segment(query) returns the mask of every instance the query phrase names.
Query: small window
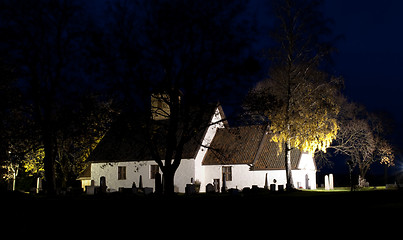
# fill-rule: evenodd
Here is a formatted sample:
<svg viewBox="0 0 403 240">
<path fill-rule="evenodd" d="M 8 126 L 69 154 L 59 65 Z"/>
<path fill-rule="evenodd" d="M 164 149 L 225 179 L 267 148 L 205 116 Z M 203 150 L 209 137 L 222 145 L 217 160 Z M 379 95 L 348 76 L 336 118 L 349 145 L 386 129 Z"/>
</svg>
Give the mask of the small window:
<svg viewBox="0 0 403 240">
<path fill-rule="evenodd" d="M 222 168 L 223 178 L 225 173 L 225 180 L 228 181 L 232 181 L 232 167 L 230 166 L 223 166 Z"/>
<path fill-rule="evenodd" d="M 159 173 L 159 166 L 157 165 L 150 165 L 150 179 L 155 179 L 156 172 L 157 173 Z"/>
<path fill-rule="evenodd" d="M 118 166 L 118 180 L 125 180 L 126 178 L 126 166 Z"/>
</svg>

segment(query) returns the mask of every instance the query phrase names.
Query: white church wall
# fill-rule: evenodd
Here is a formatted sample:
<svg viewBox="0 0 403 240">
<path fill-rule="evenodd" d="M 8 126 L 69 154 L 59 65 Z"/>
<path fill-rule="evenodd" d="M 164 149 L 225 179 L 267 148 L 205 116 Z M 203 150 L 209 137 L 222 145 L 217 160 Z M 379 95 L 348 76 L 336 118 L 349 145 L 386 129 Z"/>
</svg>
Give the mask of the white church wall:
<svg viewBox="0 0 403 240">
<path fill-rule="evenodd" d="M 285 170 L 268 170 L 250 171 L 248 165 L 224 165 L 231 168 L 232 174 L 232 181 L 226 181 L 227 188 L 237 188 L 241 190 L 245 187 L 252 187 L 252 185 L 256 185 L 261 188 L 263 188 L 265 184 L 266 174 L 267 172 L 268 181 L 268 185 L 272 184 L 276 184 L 276 190 L 278 189 L 278 185 L 286 185 L 286 175 Z M 308 185 L 312 189 L 316 189 L 316 171 L 308 170 L 292 170 L 294 185 L 299 188 L 306 189 Z M 211 165 L 209 166 L 204 166 L 205 170 L 205 180 L 206 184 L 211 183 L 212 185 L 215 179 L 219 179 L 220 183 L 220 187 L 222 187 L 222 165 Z M 205 192 L 205 185 L 201 185 L 201 191 Z"/>
<path fill-rule="evenodd" d="M 91 180 L 93 180 L 96 186 L 100 186 L 100 177 L 104 176 L 106 179 L 106 184 L 110 192 L 111 191 L 118 191 L 119 187 L 131 188 L 134 181 L 139 188 L 139 184 L 140 174 L 142 178 L 143 187 L 148 187 L 155 188 L 155 180 L 151 178 L 151 165 L 157 165 L 156 161 L 126 161 L 128 162 L 102 163 L 92 163 L 91 168 Z M 185 192 L 186 184 L 190 183 L 192 178 L 194 178 L 194 159 L 183 159 L 175 175 L 174 181 L 175 189 L 179 192 Z M 122 167 L 126 167 L 126 179 L 118 179 L 118 166 Z M 159 172 L 162 174 L 161 169 Z"/>
<path fill-rule="evenodd" d="M 277 171 L 273 170 L 263 171 L 250 171 L 248 165 L 224 165 L 227 167 L 231 167 L 232 175 L 232 181 L 226 181 L 227 188 L 237 188 L 241 190 L 245 187 L 252 187 L 252 185 L 256 185 L 263 188 L 265 184 L 266 173 L 268 173 L 268 184 L 272 184 L 275 178 L 278 184 L 285 184 L 282 179 L 285 179 L 285 171 Z M 214 179 L 220 179 L 220 187 L 222 187 L 222 165 L 211 165 L 209 166 L 205 166 L 206 172 L 206 176 L 205 181 L 208 183 L 213 183 Z M 204 191 L 205 189 L 200 188 Z"/>
<path fill-rule="evenodd" d="M 155 184 L 155 180 L 151 178 L 151 165 L 156 165 L 155 161 L 145 161 L 135 162 L 131 161 L 129 162 L 103 163 L 92 163 L 91 170 L 91 178 L 98 187 L 99 183 L 100 177 L 105 176 L 107 186 L 110 191 L 118 191 L 119 187 L 131 188 L 134 181 L 138 188 L 140 175 L 142 176 L 143 187 L 149 187 L 154 188 Z M 266 172 L 268 175 L 268 185 L 275 183 L 276 187 L 281 184 L 285 186 L 286 182 L 285 170 L 270 170 L 250 171 L 248 165 L 224 165 L 231 168 L 232 176 L 232 181 L 226 181 L 227 188 L 237 188 L 241 190 L 245 187 L 250 187 L 253 185 L 263 188 L 265 184 Z M 213 184 L 214 179 L 218 179 L 222 188 L 222 165 L 213 165 L 197 167 L 201 171 L 203 171 L 204 179 L 197 178 L 195 175 L 195 160 L 191 159 L 182 160 L 182 161 L 175 175 L 174 183 L 176 191 L 181 192 L 185 192 L 186 184 L 190 184 L 192 178 L 201 182 L 200 192 L 205 192 L 205 186 L 209 183 Z M 292 170 L 293 178 L 295 187 L 305 189 L 309 187 L 316 190 L 316 171 L 308 170 Z M 118 180 L 118 167 L 126 166 L 126 179 Z"/>
<path fill-rule="evenodd" d="M 194 168 L 195 176 L 195 180 L 196 180 L 200 181 L 201 185 L 200 191 L 203 192 L 205 191 L 205 186 L 211 182 L 206 182 L 206 174 L 205 176 L 206 171 L 205 166 L 202 165 L 202 162 L 208 150 L 206 147 L 209 147 L 216 133 L 219 128 L 224 128 L 224 125 L 222 121 L 222 117 L 218 108 L 216 108 L 215 114 L 214 114 L 210 123 L 211 124 L 208 128 L 202 143 L 202 146 L 200 147 L 195 159 L 195 170 Z"/>
<path fill-rule="evenodd" d="M 292 174 L 294 183 L 294 187 L 298 189 L 316 189 L 316 170 L 292 170 Z"/>
</svg>

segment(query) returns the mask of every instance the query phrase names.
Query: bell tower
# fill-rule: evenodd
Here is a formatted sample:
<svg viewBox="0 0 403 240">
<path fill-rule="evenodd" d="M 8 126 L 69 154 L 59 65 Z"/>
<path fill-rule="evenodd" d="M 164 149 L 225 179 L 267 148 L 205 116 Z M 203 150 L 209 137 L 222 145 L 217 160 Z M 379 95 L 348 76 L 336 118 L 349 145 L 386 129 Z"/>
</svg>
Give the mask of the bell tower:
<svg viewBox="0 0 403 240">
<path fill-rule="evenodd" d="M 155 93 L 151 95 L 151 115 L 153 120 L 164 120 L 169 119 L 170 113 L 170 109 L 169 105 L 170 99 L 168 94 L 162 93 Z"/>
</svg>

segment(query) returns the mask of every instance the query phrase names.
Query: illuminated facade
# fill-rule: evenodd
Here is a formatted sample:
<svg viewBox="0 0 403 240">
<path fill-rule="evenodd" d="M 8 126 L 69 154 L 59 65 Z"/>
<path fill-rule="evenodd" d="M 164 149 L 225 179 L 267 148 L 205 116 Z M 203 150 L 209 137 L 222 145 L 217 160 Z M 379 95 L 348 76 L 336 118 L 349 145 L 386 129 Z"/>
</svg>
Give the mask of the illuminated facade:
<svg viewBox="0 0 403 240">
<path fill-rule="evenodd" d="M 284 153 L 279 152 L 278 145 L 270 141 L 270 134 L 264 126 L 247 126 L 231 128 L 223 121 L 224 115 L 222 108 L 218 106 L 210 118 L 210 124 L 197 145 L 188 146 L 189 150 L 185 149 L 181 163 L 175 174 L 175 191 L 184 193 L 186 185 L 198 181 L 200 185 L 200 192 L 204 192 L 208 183 L 222 186 L 224 172 L 225 174 L 227 188 L 237 188 L 241 190 L 245 187 L 251 187 L 255 185 L 262 187 L 272 184 L 286 186 L 286 177 L 284 165 Z M 161 173 L 156 162 L 148 156 L 135 156 L 139 152 L 145 151 L 129 145 L 125 146 L 127 141 L 124 135 L 119 134 L 106 136 L 94 151 L 90 165 L 90 170 L 86 171 L 88 176 L 81 176 L 92 180 L 96 186 L 100 184 L 100 177 L 105 177 L 109 191 L 117 191 L 121 188 L 131 188 L 134 181 L 138 188 L 141 175 L 143 187 L 154 188 L 155 175 L 157 171 Z M 316 189 L 316 166 L 312 157 L 309 153 L 302 153 L 298 150 L 292 150 L 291 157 L 293 181 L 296 188 L 311 189 Z M 129 132 L 122 127 L 118 132 Z M 108 151 L 107 146 L 114 146 Z M 133 136 L 128 133 L 128 137 Z"/>
</svg>

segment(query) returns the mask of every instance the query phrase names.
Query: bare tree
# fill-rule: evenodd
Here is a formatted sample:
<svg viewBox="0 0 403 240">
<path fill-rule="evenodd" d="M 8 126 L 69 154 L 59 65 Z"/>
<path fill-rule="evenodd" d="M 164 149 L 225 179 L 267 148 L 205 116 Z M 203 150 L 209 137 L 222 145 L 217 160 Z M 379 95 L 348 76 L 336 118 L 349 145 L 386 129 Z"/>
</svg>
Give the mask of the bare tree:
<svg viewBox="0 0 403 240">
<path fill-rule="evenodd" d="M 358 167 L 360 179 L 364 180 L 367 172 L 373 163 L 378 162 L 389 166 L 394 164 L 394 159 L 393 148 L 386 138 L 383 123 L 379 117 L 375 114 L 367 112 L 364 107 L 358 105 L 353 103 L 349 103 L 344 98 L 342 101 L 342 112 L 340 113 L 338 122 L 339 128 L 336 139 L 330 147 L 330 148 L 334 149 L 336 154 L 342 154 L 349 157 L 348 163 L 351 173 L 355 167 Z M 364 181 L 360 181 L 359 184 L 361 187 Z"/>
<path fill-rule="evenodd" d="M 22 100 L 19 109 L 27 115 L 32 124 L 25 128 L 25 139 L 29 139 L 31 129 L 36 129 L 37 141 L 31 150 L 43 147 L 45 155 L 44 160 L 45 177 L 46 181 L 45 188 L 49 193 L 55 193 L 56 187 L 56 162 L 59 152 L 60 132 L 64 129 L 69 127 L 66 123 L 71 122 L 73 113 L 63 117 L 62 113 L 71 113 L 79 108 L 80 102 L 79 96 L 85 95 L 86 85 L 88 78 L 85 78 L 86 66 L 84 41 L 85 43 L 85 28 L 81 5 L 76 1 L 59 0 L 55 1 L 42 0 L 38 1 L 10 1 L 6 0 L 1 2 L 0 47 L 5 54 L 6 61 L 13 69 L 22 93 Z M 82 126 L 76 122 L 75 127 Z"/>
<path fill-rule="evenodd" d="M 112 27 L 109 35 L 104 36 L 105 42 L 114 52 L 104 52 L 110 78 L 109 83 L 115 91 L 113 95 L 119 99 L 121 109 L 132 109 L 145 115 L 142 122 L 144 136 L 142 139 L 163 173 L 165 195 L 174 192 L 174 175 L 180 164 L 185 146 L 208 127 L 209 121 L 219 100 L 226 98 L 237 86 L 248 70 L 246 62 L 248 58 L 247 48 L 251 39 L 252 30 L 247 28 L 242 20 L 242 13 L 246 6 L 246 1 L 161 1 L 115 1 L 110 5 L 111 21 L 108 25 Z M 117 55 L 116 62 L 109 60 Z M 152 95 L 152 100 L 150 112 L 150 99 Z"/>
</svg>

